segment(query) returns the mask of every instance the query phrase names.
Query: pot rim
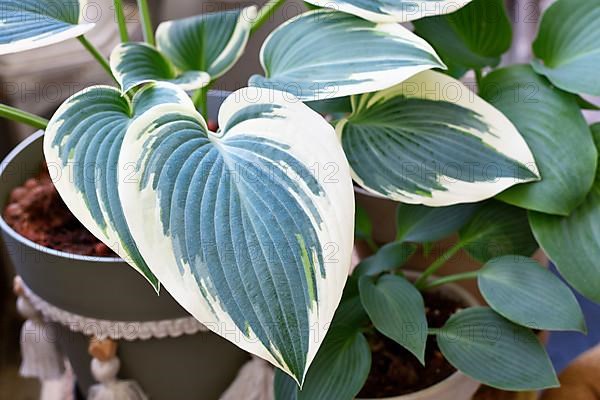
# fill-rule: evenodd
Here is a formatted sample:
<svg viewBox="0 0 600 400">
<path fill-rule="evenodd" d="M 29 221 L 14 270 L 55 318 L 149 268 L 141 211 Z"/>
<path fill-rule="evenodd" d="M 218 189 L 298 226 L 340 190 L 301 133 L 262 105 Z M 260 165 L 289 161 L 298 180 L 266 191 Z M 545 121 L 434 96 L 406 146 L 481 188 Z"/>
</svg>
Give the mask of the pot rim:
<svg viewBox="0 0 600 400">
<path fill-rule="evenodd" d="M 20 243 L 34 250 L 49 254 L 58 257 L 82 261 L 102 263 L 117 263 L 125 261 L 119 257 L 106 257 L 90 256 L 75 254 L 49 248 L 36 243 L 28 239 L 17 232 L 7 224 L 0 211 L 0 228 Z M 45 131 L 39 130 L 30 135 L 13 148 L 3 160 L 0 164 L 0 180 L 7 168 L 17 157 L 21 152 L 33 143 L 43 137 Z"/>
<path fill-rule="evenodd" d="M 474 379 L 469 377 L 457 369 L 456 371 L 446 378 L 435 384 L 424 389 L 414 392 L 398 396 L 374 399 L 370 398 L 357 398 L 357 400 L 402 400 L 406 397 L 408 399 L 412 399 L 412 396 L 423 396 L 432 395 L 438 393 L 440 388 L 453 384 L 463 378 Z M 480 305 L 480 302 L 470 293 L 462 287 L 454 283 L 449 283 L 441 287 L 437 288 L 437 290 L 441 290 L 446 289 L 447 292 L 455 294 L 466 302 L 469 307 Z M 407 277 L 412 278 L 417 278 L 420 274 L 420 272 L 412 270 L 405 270 L 404 272 Z M 428 279 L 437 279 L 433 276 Z"/>
</svg>

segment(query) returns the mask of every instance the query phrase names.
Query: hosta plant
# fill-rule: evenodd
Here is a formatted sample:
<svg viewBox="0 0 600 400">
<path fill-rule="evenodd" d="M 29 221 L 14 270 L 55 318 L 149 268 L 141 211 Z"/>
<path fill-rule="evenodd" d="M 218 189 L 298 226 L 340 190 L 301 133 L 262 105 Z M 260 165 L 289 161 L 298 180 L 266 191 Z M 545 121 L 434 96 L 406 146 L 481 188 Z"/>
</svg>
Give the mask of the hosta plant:
<svg viewBox="0 0 600 400">
<path fill-rule="evenodd" d="M 92 86 L 66 100 L 49 121 L 1 104 L 0 115 L 45 129 L 44 149 L 47 162 L 61 170 L 53 179 L 62 199 L 87 228 L 139 271 L 158 292 L 162 286 L 190 313 L 214 332 L 279 367 L 275 391 L 280 398 L 351 399 L 357 394 L 369 371 L 370 353 L 362 332 L 372 328 L 398 342 L 422 361 L 426 335 L 436 335 L 446 359 L 465 374 L 493 386 L 515 390 L 537 389 L 556 385 L 555 376 L 544 350 L 529 329 L 585 330 L 583 318 L 571 291 L 554 275 L 527 258 L 540 245 L 572 286 L 591 299 L 600 300 L 600 271 L 595 264 L 599 234 L 593 226 L 598 209 L 596 170 L 598 154 L 592 132 L 582 117 L 580 107 L 589 105 L 577 93 L 600 94 L 593 79 L 600 51 L 599 0 L 559 0 L 543 17 L 531 65 L 497 67 L 511 43 L 511 28 L 502 0 L 420 1 L 358 0 L 308 1 L 311 10 L 285 22 L 270 34 L 259 53 L 264 72 L 251 76 L 247 86 L 232 93 L 220 107 L 217 131 L 207 129 L 207 92 L 240 58 L 250 37 L 285 0 L 269 1 L 265 6 L 202 15 L 161 23 L 154 33 L 146 0 L 138 0 L 145 42 L 130 42 L 120 0 L 114 2 L 121 41 L 107 60 L 83 36 L 94 27 L 84 21 L 85 0 L 0 0 L 0 55 L 26 50 L 77 37 L 113 78 L 114 86 Z M 373 194 L 399 202 L 398 238 L 361 263 L 348 280 L 354 235 L 353 182 Z M 414 283 L 403 277 L 401 268 L 416 243 L 429 243 L 460 230 L 460 240 L 451 253 L 463 248 L 486 265 L 475 273 L 432 279 L 445 258 L 436 262 Z M 460 279 L 477 279 L 489 307 L 462 310 L 441 328 L 426 329 L 421 291 Z M 501 334 L 493 341 L 483 334 L 459 335 L 464 325 L 493 326 Z M 356 227 L 361 237 L 369 239 L 369 223 L 359 211 Z M 478 85 L 469 87 L 457 80 L 473 69 Z M 406 323 L 420 325 L 419 335 L 403 335 L 400 330 Z M 412 20 L 413 31 L 401 24 Z"/>
</svg>

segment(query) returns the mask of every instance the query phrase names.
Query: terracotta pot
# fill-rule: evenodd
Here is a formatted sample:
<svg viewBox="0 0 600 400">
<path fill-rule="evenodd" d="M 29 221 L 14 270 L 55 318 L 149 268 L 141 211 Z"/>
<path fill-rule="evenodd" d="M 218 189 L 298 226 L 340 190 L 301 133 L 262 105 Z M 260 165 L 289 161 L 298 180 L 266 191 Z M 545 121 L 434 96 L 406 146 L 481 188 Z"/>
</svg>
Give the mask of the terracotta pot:
<svg viewBox="0 0 600 400">
<path fill-rule="evenodd" d="M 478 382 L 458 371 L 446 379 L 426 389 L 410 394 L 388 398 L 378 399 L 376 400 L 471 400 L 472 396 L 476 393 L 481 384 Z M 441 292 L 447 297 L 458 300 L 470 306 L 477 306 L 481 303 L 465 289 L 455 284 L 449 284 L 433 289 L 433 291 Z M 410 271 L 404 272 L 408 278 L 414 280 L 420 275 L 418 272 Z M 370 399 L 356 399 L 359 400 L 372 400 Z"/>
<path fill-rule="evenodd" d="M 150 285 L 126 263 L 117 258 L 101 258 L 75 255 L 49 249 L 36 244 L 18 234 L 0 218 L 0 228 L 5 247 L 16 272 L 30 289 L 45 301 L 61 309 L 90 318 L 114 321 L 137 321 L 141 322 L 176 319 L 190 316 L 163 288 L 159 297 Z M 127 341 L 119 341 L 118 356 L 121 361 L 120 378 L 136 380 L 149 397 L 156 400 L 187 399 L 217 400 L 234 379 L 239 369 L 248 359 L 248 355 L 226 340 L 212 333 L 198 333 L 174 338 Z M 37 174 L 42 158 L 43 132 L 38 132 L 25 140 L 10 153 L 0 166 L 0 209 L 4 209 L 11 190 Z M 94 382 L 90 370 L 90 357 L 87 350 L 89 338 L 79 333 L 74 333 L 60 325 L 56 338 L 58 345 L 68 358 L 76 375 L 78 385 L 84 395 Z M 221 99 L 212 97 L 213 109 L 217 107 Z"/>
</svg>

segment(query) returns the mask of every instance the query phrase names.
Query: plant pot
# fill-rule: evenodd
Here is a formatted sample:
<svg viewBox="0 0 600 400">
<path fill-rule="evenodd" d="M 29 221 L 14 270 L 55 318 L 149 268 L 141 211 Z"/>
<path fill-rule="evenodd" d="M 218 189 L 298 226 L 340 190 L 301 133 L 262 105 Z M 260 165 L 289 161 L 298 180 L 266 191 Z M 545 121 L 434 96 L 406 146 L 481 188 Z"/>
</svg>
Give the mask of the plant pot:
<svg viewBox="0 0 600 400">
<path fill-rule="evenodd" d="M 146 322 L 186 318 L 190 315 L 163 289 L 159 296 L 143 277 L 121 259 L 80 256 L 53 250 L 40 246 L 18 234 L 0 218 L 0 227 L 6 250 L 17 273 L 29 289 L 46 302 L 65 311 L 98 320 Z M 136 380 L 151 399 L 218 399 L 234 379 L 239 369 L 249 359 L 248 355 L 226 340 L 212 333 L 201 332 L 172 338 L 127 341 L 119 340 L 118 355 L 121 362 L 119 378 Z M 3 162 L 0 169 L 0 209 L 4 209 L 11 190 L 37 174 L 43 158 L 43 132 L 37 132 L 18 145 Z M 56 338 L 58 346 L 67 357 L 73 368 L 79 388 L 85 395 L 91 385 L 95 383 L 90 371 L 91 358 L 88 354 L 89 337 L 59 325 Z M 213 109 L 217 108 L 223 96 L 212 96 Z M 94 333 L 94 325 L 89 330 Z"/>
<path fill-rule="evenodd" d="M 473 396 L 481 385 L 480 383 L 458 371 L 457 371 L 447 378 L 438 383 L 423 390 L 409 394 L 394 397 L 375 399 L 356 399 L 359 400 L 471 400 Z M 442 293 L 446 298 L 455 299 L 469 306 L 476 306 L 481 304 L 477 299 L 466 290 L 457 284 L 447 284 L 431 290 Z M 405 275 L 411 280 L 416 280 L 420 273 L 413 271 L 405 271 Z"/>
</svg>

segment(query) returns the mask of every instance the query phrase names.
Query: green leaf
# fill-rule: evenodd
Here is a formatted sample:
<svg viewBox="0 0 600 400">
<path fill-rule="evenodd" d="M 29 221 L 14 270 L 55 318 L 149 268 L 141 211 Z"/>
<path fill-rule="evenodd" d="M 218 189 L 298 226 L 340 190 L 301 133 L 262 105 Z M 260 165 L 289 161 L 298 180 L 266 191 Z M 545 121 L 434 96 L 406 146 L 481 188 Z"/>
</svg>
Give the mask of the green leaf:
<svg viewBox="0 0 600 400">
<path fill-rule="evenodd" d="M 66 1 L 46 0 L 1 0 L 0 5 L 0 55 L 4 55 L 33 49 L 57 43 L 83 35 L 93 28 L 94 24 L 85 22 L 82 10 L 86 2 L 81 3 L 77 0 Z"/>
<path fill-rule="evenodd" d="M 425 349 L 427 338 L 427 323 L 423 298 L 415 286 L 403 277 L 392 275 L 384 275 L 375 282 L 369 277 L 362 277 L 359 282 L 360 295 L 362 303 L 377 330 L 404 347 L 417 357 L 424 365 Z"/>
<path fill-rule="evenodd" d="M 476 204 L 466 204 L 444 207 L 430 207 L 406 204 L 399 204 L 397 210 L 396 216 L 397 224 L 397 240 L 420 243 L 434 242 L 444 238 L 456 232 L 468 222 L 480 205 Z"/>
<path fill-rule="evenodd" d="M 276 368 L 274 376 L 274 400 L 298 400 L 298 390 L 297 383 L 286 374 L 280 370 Z"/>
<path fill-rule="evenodd" d="M 343 328 L 359 330 L 369 325 L 370 321 L 368 316 L 362 304 L 358 291 L 357 291 L 354 297 L 342 301 L 336 312 L 332 322 L 332 329 L 337 328 Z"/>
<path fill-rule="evenodd" d="M 478 273 L 478 283 L 480 291 L 488 304 L 497 312 L 514 323 L 531 328 L 542 330 L 577 331 L 586 332 L 586 326 L 583 314 L 575 297 L 567 285 L 551 272 L 537 263 L 536 261 L 526 257 L 509 255 L 490 260 Z"/>
<path fill-rule="evenodd" d="M 286 93 L 246 87 L 231 94 L 221 106 L 218 119 L 220 132 L 209 131 L 204 120 L 191 103 L 179 105 L 166 104 L 151 108 L 130 126 L 125 136 L 119 160 L 120 181 L 118 189 L 129 227 L 143 257 L 166 289 L 192 315 L 245 350 L 264 358 L 291 375 L 300 383 L 319 348 L 341 298 L 352 255 L 354 219 L 353 187 L 345 157 L 333 130 L 326 120 L 299 101 L 290 101 Z M 335 181 L 322 182 L 312 166 L 334 162 L 340 169 Z"/>
<path fill-rule="evenodd" d="M 392 22 L 406 22 L 429 16 L 451 13 L 470 2 L 472 0 L 306 0 L 306 2 L 320 7 L 327 7 L 347 13 L 353 14 L 364 19 L 379 23 Z"/>
<path fill-rule="evenodd" d="M 501 55 L 508 51 L 512 42 L 512 26 L 506 12 L 506 8 L 503 0 L 475 0 L 457 12 L 443 16 L 427 18 L 414 22 L 415 32 L 429 42 L 448 66 L 452 65 L 456 69 L 461 67 L 469 69 L 481 69 L 488 66 L 495 66 L 499 64 Z"/>
<path fill-rule="evenodd" d="M 172 63 L 160 52 L 153 47 L 145 43 L 137 43 L 130 42 L 117 45 L 111 54 L 110 59 L 111 69 L 123 92 L 127 92 L 133 88 L 146 83 L 159 82 L 167 82 L 178 85 L 182 90 L 191 91 L 205 86 L 210 82 L 210 77 L 206 72 L 198 71 L 190 71 L 186 72 L 178 71 Z"/>
<path fill-rule="evenodd" d="M 273 31 L 266 40 L 261 50 L 261 61 L 266 77 L 255 75 L 250 78 L 250 85 L 292 93 L 303 101 L 324 100 L 388 88 L 401 82 L 419 72 L 433 68 L 444 68 L 443 64 L 429 44 L 399 24 L 376 24 L 348 14 L 324 9 L 304 13 L 288 21 Z"/>
<path fill-rule="evenodd" d="M 168 21 L 159 25 L 156 34 L 157 48 L 141 43 L 129 43 L 121 44 L 114 49 L 110 58 L 111 68 L 115 77 L 125 92 L 139 85 L 150 82 L 163 81 L 174 83 L 184 90 L 190 91 L 204 87 L 228 71 L 242 55 L 248 41 L 251 26 L 250 21 L 256 13 L 256 7 L 252 6 L 244 9 L 213 13 L 208 13 L 180 20 Z"/>
<path fill-rule="evenodd" d="M 115 88 L 103 86 L 90 87 L 76 94 L 64 102 L 49 122 L 44 139 L 44 148 L 45 158 L 48 164 L 60 169 L 54 183 L 64 202 L 88 230 L 105 243 L 138 271 L 158 290 L 159 283 L 140 253 L 127 224 L 117 188 L 118 178 L 117 164 L 122 142 L 128 127 L 132 124 L 133 120 L 155 105 L 160 103 L 173 104 L 191 103 L 189 97 L 169 85 L 159 84 L 146 86 L 134 96 L 132 103 Z M 62 179 L 67 176 L 74 179 Z"/>
<path fill-rule="evenodd" d="M 600 97 L 600 81 L 597 77 L 598 66 L 600 62 L 600 26 L 597 22 L 600 18 L 600 0 L 558 0 L 546 10 L 542 18 L 538 36 L 533 45 L 534 53 L 537 58 L 532 61 L 532 65 L 537 72 L 546 76 L 556 86 L 564 90 L 574 93 L 584 93 Z"/>
<path fill-rule="evenodd" d="M 355 238 L 362 240 L 372 240 L 372 223 L 369 216 L 365 210 L 360 206 L 356 203 L 355 216 Z"/>
<path fill-rule="evenodd" d="M 354 273 L 357 275 L 366 275 L 373 276 L 394 269 L 402 267 L 415 252 L 417 248 L 417 246 L 413 244 L 396 241 L 383 246 L 373 255 L 364 259 L 356 268 Z"/>
<path fill-rule="evenodd" d="M 597 244 L 600 243 L 600 233 L 598 229 L 598 222 L 600 218 L 600 173 L 597 174 L 595 183 L 583 203 L 572 212 L 570 216 L 566 217 L 555 216 L 531 211 L 529 217 L 533 232 L 541 247 L 556 265 L 560 272 L 573 287 L 587 297 L 600 304 L 600 266 L 598 262 L 600 255 Z M 600 148 L 600 123 L 591 127 L 597 147 Z"/>
<path fill-rule="evenodd" d="M 323 115 L 331 114 L 335 115 L 340 114 L 346 114 L 352 111 L 351 99 L 349 95 L 345 97 L 342 97 L 322 100 L 318 101 L 310 101 L 306 103 L 309 107 Z"/>
<path fill-rule="evenodd" d="M 524 137 L 534 154 L 542 179 L 541 181 L 515 186 L 497 196 L 501 200 L 520 207 L 552 214 L 567 215 L 583 201 L 593 182 L 598 158 L 589 129 L 581 113 L 575 97 L 555 88 L 543 77 L 538 75 L 527 65 L 499 69 L 489 74 L 483 79 L 481 95 L 506 115 L 516 126 Z"/>
<path fill-rule="evenodd" d="M 425 71 L 387 90 L 352 97 L 353 113 L 338 123 L 336 128 L 352 170 L 353 179 L 370 192 L 399 202 L 432 206 L 443 206 L 484 200 L 516 184 L 537 179 L 534 159 L 526 143 L 517 130 L 504 115 L 469 90 L 460 82 L 439 72 Z"/>
<path fill-rule="evenodd" d="M 529 227 L 526 211 L 522 209 L 495 201 L 491 201 L 484 204 L 478 211 L 467 225 L 459 231 L 460 242 L 464 244 L 464 249 L 477 260 L 484 262 L 496 257 L 508 254 L 514 254 L 526 256 L 532 255 L 538 247 Z"/>
<path fill-rule="evenodd" d="M 369 373 L 371 364 L 371 352 L 367 341 L 363 334 L 354 329 L 332 328 L 328 334 L 312 365 L 307 374 L 304 385 L 301 391 L 296 387 L 295 394 L 291 389 L 292 382 L 290 378 L 285 376 L 280 370 L 276 370 L 275 385 L 275 399 L 288 400 L 292 399 L 303 400 L 353 400 L 365 383 Z M 286 383 L 281 381 L 288 379 Z"/>
<path fill-rule="evenodd" d="M 579 106 L 582 110 L 587 110 L 596 111 L 600 110 L 600 106 L 597 105 L 588 100 L 581 96 L 576 96 L 576 100 Z"/>
<path fill-rule="evenodd" d="M 460 311 L 452 316 L 437 333 L 437 340 L 442 353 L 451 364 L 466 375 L 489 386 L 505 390 L 536 390 L 559 386 L 552 364 L 545 350 L 536 337 L 529 329 L 513 324 L 486 307 L 474 307 Z"/>
</svg>

